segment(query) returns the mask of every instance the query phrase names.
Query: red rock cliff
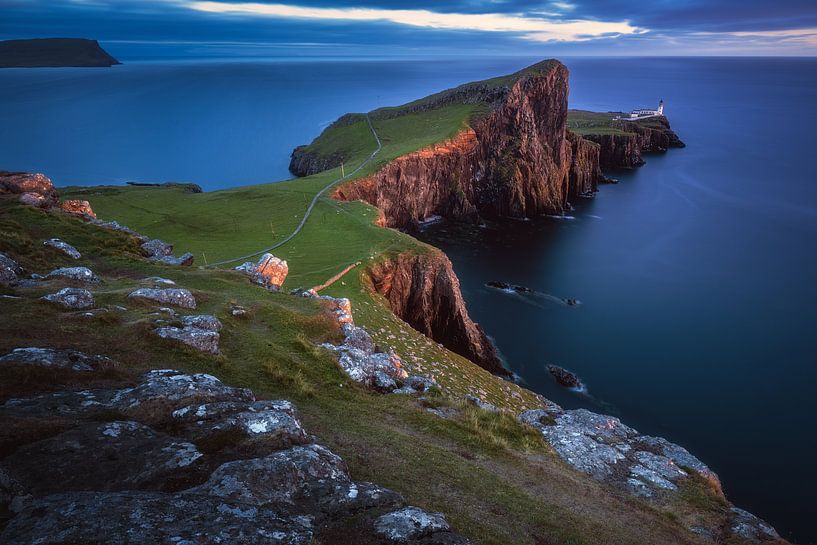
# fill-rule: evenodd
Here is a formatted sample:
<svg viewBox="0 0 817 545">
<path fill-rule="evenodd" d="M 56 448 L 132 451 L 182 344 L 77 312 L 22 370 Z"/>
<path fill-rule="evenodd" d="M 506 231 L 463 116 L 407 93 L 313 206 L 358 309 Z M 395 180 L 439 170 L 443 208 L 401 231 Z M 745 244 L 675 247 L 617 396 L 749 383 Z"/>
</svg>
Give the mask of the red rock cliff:
<svg viewBox="0 0 817 545">
<path fill-rule="evenodd" d="M 662 152 L 674 147 L 685 147 L 685 145 L 672 130 L 668 121 L 665 117 L 650 118 L 647 125 L 640 122 L 617 121 L 613 126 L 627 132 L 623 134 L 584 134 L 583 138 L 599 144 L 600 148 L 599 164 L 601 168 L 607 169 L 614 168 L 630 168 L 644 164 L 641 153 Z"/>
<path fill-rule="evenodd" d="M 383 210 L 387 226 L 409 228 L 431 215 L 474 221 L 481 217 L 529 217 L 545 213 L 559 213 L 565 209 L 570 195 L 594 190 L 601 177 L 597 164 L 598 148 L 566 131 L 568 85 L 568 70 L 558 61 L 545 61 L 513 78 L 510 85 L 491 97 L 492 104 L 490 113 L 450 140 L 398 158 L 373 175 L 341 186 L 335 193 L 336 198 L 347 200 L 363 200 Z M 457 88 L 455 97 L 461 101 L 468 90 Z M 475 86 L 473 93 L 486 93 L 482 87 Z M 441 94 L 438 101 L 444 100 L 447 95 Z"/>
<path fill-rule="evenodd" d="M 387 299 L 393 313 L 417 330 L 443 345 L 450 350 L 463 356 L 494 373 L 506 376 L 511 375 L 503 366 L 494 347 L 480 326 L 470 319 L 460 291 L 459 281 L 454 273 L 450 260 L 439 250 L 421 254 L 405 253 L 371 267 L 369 273 L 373 288 Z"/>
</svg>

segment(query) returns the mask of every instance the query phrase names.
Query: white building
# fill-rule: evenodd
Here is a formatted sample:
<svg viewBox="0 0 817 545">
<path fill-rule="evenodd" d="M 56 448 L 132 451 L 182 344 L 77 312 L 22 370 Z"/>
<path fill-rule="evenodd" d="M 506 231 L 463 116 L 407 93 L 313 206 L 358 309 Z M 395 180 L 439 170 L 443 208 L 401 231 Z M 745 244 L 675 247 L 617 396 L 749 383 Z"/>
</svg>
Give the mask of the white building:
<svg viewBox="0 0 817 545">
<path fill-rule="evenodd" d="M 629 119 L 639 119 L 656 116 L 663 116 L 664 104 L 663 100 L 659 100 L 659 104 L 657 109 L 640 109 L 632 110 L 629 115 Z"/>
</svg>

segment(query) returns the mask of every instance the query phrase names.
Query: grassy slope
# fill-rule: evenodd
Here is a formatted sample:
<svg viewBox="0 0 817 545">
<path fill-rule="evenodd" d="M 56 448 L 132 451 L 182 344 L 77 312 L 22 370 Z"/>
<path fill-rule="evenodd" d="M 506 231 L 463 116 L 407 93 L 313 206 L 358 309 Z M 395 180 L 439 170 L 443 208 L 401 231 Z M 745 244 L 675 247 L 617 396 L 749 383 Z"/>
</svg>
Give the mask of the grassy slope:
<svg viewBox="0 0 817 545">
<path fill-rule="evenodd" d="M 614 118 L 616 114 L 608 113 L 593 112 L 581 110 L 569 110 L 567 123 L 568 129 L 575 133 L 580 135 L 591 134 L 628 134 L 619 128 L 613 126 Z"/>
<path fill-rule="evenodd" d="M 400 491 L 414 504 L 446 512 L 457 527 L 481 543 L 682 543 L 692 539 L 673 518 L 620 496 L 569 469 L 537 439 L 507 416 L 490 416 L 467 409 L 456 422 L 446 421 L 425 413 L 416 401 L 367 393 L 352 385 L 338 370 L 331 356 L 314 347 L 314 343 L 337 333 L 317 316 L 314 303 L 264 292 L 233 272 L 191 269 L 184 270 L 129 263 L 141 275 L 158 274 L 174 278 L 207 300 L 202 311 L 216 313 L 225 324 L 222 357 L 201 356 L 158 340 L 148 333 L 143 310 L 133 309 L 123 316 L 104 320 L 106 328 L 95 329 L 69 321 L 56 326 L 56 311 L 39 303 L 34 314 L 25 303 L 9 303 L 14 320 L 3 321 L 1 349 L 26 344 L 69 344 L 92 351 L 107 352 L 130 365 L 179 367 L 213 372 L 227 381 L 252 387 L 262 396 L 283 396 L 298 402 L 309 429 L 345 457 L 356 479 L 369 479 Z M 178 251 L 194 251 L 198 263 L 225 259 L 267 247 L 293 230 L 314 194 L 339 174 L 337 169 L 298 180 L 199 194 L 187 193 L 179 188 L 98 187 L 63 190 L 63 198 L 88 198 L 100 218 L 117 220 L 141 232 L 176 243 Z M 397 350 L 410 371 L 433 375 L 451 397 L 434 399 L 434 404 L 451 404 L 460 394 L 473 393 L 514 413 L 539 405 L 534 394 L 495 377 L 416 332 L 391 314 L 381 299 L 366 288 L 361 266 L 324 293 L 352 298 L 356 322 L 370 330 L 379 345 Z M 362 203 L 339 203 L 323 197 L 300 235 L 274 253 L 290 262 L 290 275 L 284 288 L 316 285 L 357 260 L 367 263 L 401 251 L 429 251 L 428 247 L 401 233 L 371 225 L 378 211 Z M 420 113 L 372 119 L 384 149 L 359 175 L 370 174 L 390 159 L 452 136 L 485 107 L 481 105 L 454 105 Z M 88 228 L 69 218 L 57 218 L 9 206 L 1 212 L 13 224 L 2 227 L 7 233 L 38 225 L 27 244 L 0 243 L 0 249 L 26 258 L 30 267 L 42 273 L 45 261 L 36 240 L 58 235 L 75 244 L 87 255 L 98 256 L 106 241 L 86 240 Z M 361 119 L 313 142 L 328 152 L 341 141 L 357 155 L 346 164 L 350 171 L 375 147 Z M 101 301 L 121 301 L 135 274 L 121 270 L 101 257 L 89 265 L 131 278 L 107 281 Z M 229 299 L 254 308 L 253 320 L 242 323 L 224 312 Z"/>
</svg>

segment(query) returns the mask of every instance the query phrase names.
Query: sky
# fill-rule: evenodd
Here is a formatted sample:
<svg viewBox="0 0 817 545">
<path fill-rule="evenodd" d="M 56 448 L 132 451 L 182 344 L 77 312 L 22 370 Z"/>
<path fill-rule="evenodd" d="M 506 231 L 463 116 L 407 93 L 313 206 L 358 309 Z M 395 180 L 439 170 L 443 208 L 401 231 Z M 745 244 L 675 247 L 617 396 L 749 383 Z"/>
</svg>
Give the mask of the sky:
<svg viewBox="0 0 817 545">
<path fill-rule="evenodd" d="M 84 37 L 97 39 L 111 52 L 122 57 L 203 56 L 404 57 L 583 55 L 639 56 L 646 55 L 817 55 L 817 0 L 411 0 L 361 0 L 354 2 L 315 0 L 246 1 L 240 0 L 0 0 L 0 39 L 40 37 Z"/>
</svg>

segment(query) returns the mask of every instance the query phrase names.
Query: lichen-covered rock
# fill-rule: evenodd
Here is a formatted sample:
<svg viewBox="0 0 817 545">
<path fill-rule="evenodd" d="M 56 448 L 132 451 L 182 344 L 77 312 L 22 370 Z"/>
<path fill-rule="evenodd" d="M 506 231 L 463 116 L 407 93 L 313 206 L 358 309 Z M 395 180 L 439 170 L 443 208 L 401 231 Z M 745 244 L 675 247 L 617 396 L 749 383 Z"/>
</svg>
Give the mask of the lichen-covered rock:
<svg viewBox="0 0 817 545">
<path fill-rule="evenodd" d="M 417 392 L 424 393 L 437 386 L 437 383 L 433 379 L 423 376 L 413 375 L 406 378 L 404 382 L 404 387 L 408 387 Z"/>
<path fill-rule="evenodd" d="M 113 361 L 106 357 L 97 355 L 91 356 L 75 350 L 67 349 L 37 348 L 18 348 L 0 358 L 0 364 L 9 364 L 32 365 L 42 367 L 80 371 L 92 371 L 114 367 Z"/>
<path fill-rule="evenodd" d="M 49 208 L 49 203 L 47 198 L 40 194 L 31 192 L 27 192 L 21 194 L 18 199 L 20 203 L 25 205 L 40 208 Z"/>
<path fill-rule="evenodd" d="M 276 257 L 270 253 L 266 253 L 261 256 L 257 263 L 250 262 L 246 262 L 234 268 L 248 275 L 253 282 L 274 290 L 278 290 L 283 285 L 288 273 L 288 265 L 286 261 Z"/>
<path fill-rule="evenodd" d="M 79 492 L 59 494 L 25 502 L 21 510 L 11 521 L 2 535 L 5 545 L 29 545 L 36 543 L 55 545 L 98 544 L 115 545 L 150 544 L 201 545 L 312 545 L 313 528 L 308 518 L 282 516 L 272 511 L 223 500 L 218 497 L 131 491 L 127 492 Z"/>
<path fill-rule="evenodd" d="M 160 257 L 172 255 L 174 246 L 158 239 L 152 239 L 141 244 L 141 248 L 146 252 L 149 257 Z"/>
<path fill-rule="evenodd" d="M 22 274 L 22 270 L 16 262 L 4 254 L 0 252 L 0 284 L 9 285 L 15 282 L 20 274 Z"/>
<path fill-rule="evenodd" d="M 216 332 L 222 330 L 222 324 L 215 316 L 209 315 L 191 315 L 189 316 L 183 316 L 182 320 L 186 328 L 187 327 L 196 328 Z"/>
<path fill-rule="evenodd" d="M 189 252 L 185 253 L 180 256 L 164 256 L 153 258 L 150 260 L 160 263 L 173 266 L 191 266 L 194 261 L 194 255 Z"/>
<path fill-rule="evenodd" d="M 166 483 L 180 478 L 202 455 L 193 444 L 174 438 L 133 421 L 114 421 L 102 423 L 89 423 L 49 438 L 23 446 L 3 462 L 26 489 L 38 495 L 75 490 L 109 491 L 139 489 L 161 489 Z"/>
<path fill-rule="evenodd" d="M 428 536 L 437 532 L 448 532 L 450 527 L 441 513 L 428 513 L 416 507 L 408 507 L 383 515 L 376 520 L 374 524 L 376 532 L 392 543 L 406 543 L 412 540 Z"/>
<path fill-rule="evenodd" d="M 136 299 L 143 299 L 150 300 L 165 304 L 170 304 L 178 307 L 192 309 L 196 309 L 196 300 L 189 290 L 182 288 L 168 288 L 164 289 L 148 288 L 140 288 L 129 294 L 127 298 Z"/>
<path fill-rule="evenodd" d="M 176 340 L 194 348 L 200 351 L 215 354 L 219 353 L 219 346 L 220 336 L 218 332 L 194 327 L 186 327 L 182 328 L 174 327 L 161 327 L 156 330 L 156 334 L 162 338 Z"/>
<path fill-rule="evenodd" d="M 734 507 L 730 510 L 733 514 L 730 529 L 731 533 L 752 543 L 761 543 L 765 541 L 774 541 L 780 539 L 780 536 L 772 526 L 745 510 Z"/>
<path fill-rule="evenodd" d="M 340 326 L 349 325 L 354 325 L 353 315 L 352 314 L 351 301 L 347 298 L 335 298 L 327 296 L 321 296 L 317 298 L 322 301 L 325 301 Z"/>
<path fill-rule="evenodd" d="M 397 387 L 397 381 L 401 381 L 406 378 L 407 374 L 403 368 L 401 359 L 396 354 L 379 352 L 369 353 L 355 348 L 335 347 L 327 346 L 340 351 L 339 363 L 341 367 L 352 380 L 383 391 L 391 391 Z"/>
<path fill-rule="evenodd" d="M 48 279 L 65 279 L 79 282 L 90 283 L 100 283 L 100 278 L 87 267 L 65 267 L 56 269 L 47 274 L 45 278 Z"/>
<path fill-rule="evenodd" d="M 0 172 L 0 193 L 25 194 L 36 196 L 36 202 L 35 206 L 40 206 L 48 208 L 57 205 L 59 198 L 58 192 L 54 187 L 52 181 L 44 175 L 39 173 L 4 172 Z"/>
<path fill-rule="evenodd" d="M 145 419 L 149 421 L 168 421 L 174 410 L 193 404 L 201 404 L 224 401 L 243 402 L 251 402 L 255 400 L 251 390 L 226 386 L 214 376 L 202 373 L 190 375 L 173 370 L 156 370 L 146 373 L 142 382 L 134 388 L 127 388 L 116 393 L 110 404 L 114 408 L 138 419 Z"/>
<path fill-rule="evenodd" d="M 93 295 L 90 291 L 80 288 L 64 288 L 55 293 L 46 295 L 41 299 L 58 304 L 71 309 L 83 309 L 92 308 L 95 303 Z"/>
<path fill-rule="evenodd" d="M 82 200 L 70 199 L 61 202 L 59 206 L 62 210 L 70 214 L 77 215 L 89 219 L 96 219 L 96 215 L 93 210 L 88 200 Z"/>
<path fill-rule="evenodd" d="M 69 244 L 57 238 L 51 238 L 53 239 L 46 240 L 43 244 L 54 248 L 74 259 L 78 259 L 81 258 L 81 254 L 76 248 Z"/>
</svg>

